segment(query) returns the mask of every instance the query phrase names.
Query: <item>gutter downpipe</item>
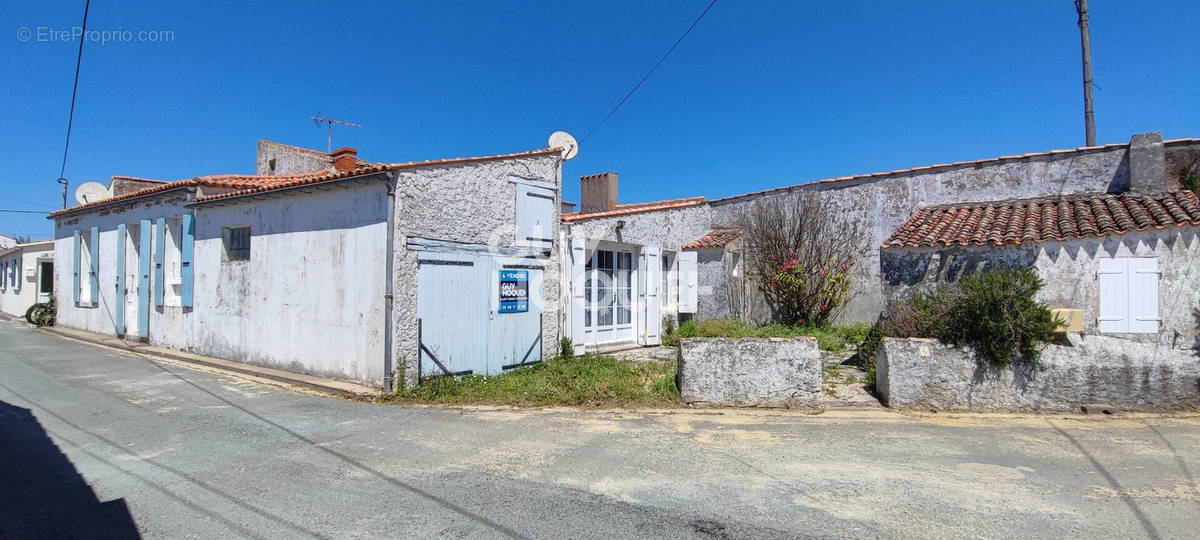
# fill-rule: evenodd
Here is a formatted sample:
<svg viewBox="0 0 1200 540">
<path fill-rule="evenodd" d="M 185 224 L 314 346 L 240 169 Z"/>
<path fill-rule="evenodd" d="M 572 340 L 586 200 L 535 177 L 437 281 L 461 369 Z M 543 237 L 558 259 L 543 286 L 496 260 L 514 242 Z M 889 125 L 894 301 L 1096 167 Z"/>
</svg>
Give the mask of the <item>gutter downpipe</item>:
<svg viewBox="0 0 1200 540">
<path fill-rule="evenodd" d="M 395 379 L 393 361 L 393 325 L 394 247 L 395 235 L 394 231 L 395 223 L 395 184 L 396 172 L 390 172 L 385 177 L 387 196 L 387 219 L 385 273 L 385 284 L 384 341 L 384 391 L 389 392 L 395 391 Z"/>
</svg>

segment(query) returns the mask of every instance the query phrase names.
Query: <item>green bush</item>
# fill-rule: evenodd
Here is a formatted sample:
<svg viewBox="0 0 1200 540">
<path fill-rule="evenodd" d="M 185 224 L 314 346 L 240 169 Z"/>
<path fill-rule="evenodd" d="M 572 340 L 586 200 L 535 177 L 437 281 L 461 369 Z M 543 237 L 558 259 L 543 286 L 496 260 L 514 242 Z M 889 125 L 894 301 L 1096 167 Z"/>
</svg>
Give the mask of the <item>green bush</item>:
<svg viewBox="0 0 1200 540">
<path fill-rule="evenodd" d="M 575 357 L 572 340 L 566 336 L 560 339 L 560 346 L 558 356 L 561 359 L 570 359 Z"/>
<path fill-rule="evenodd" d="M 883 334 L 899 337 L 932 337 L 956 346 L 968 346 L 975 349 L 979 358 L 995 364 L 1005 364 L 1018 357 L 1036 361 L 1040 353 L 1039 344 L 1052 340 L 1057 323 L 1046 306 L 1037 302 L 1034 296 L 1045 284 L 1034 270 L 1029 268 L 1004 267 L 975 273 L 965 277 L 957 284 L 944 285 L 932 293 L 915 295 L 885 322 Z"/>
</svg>

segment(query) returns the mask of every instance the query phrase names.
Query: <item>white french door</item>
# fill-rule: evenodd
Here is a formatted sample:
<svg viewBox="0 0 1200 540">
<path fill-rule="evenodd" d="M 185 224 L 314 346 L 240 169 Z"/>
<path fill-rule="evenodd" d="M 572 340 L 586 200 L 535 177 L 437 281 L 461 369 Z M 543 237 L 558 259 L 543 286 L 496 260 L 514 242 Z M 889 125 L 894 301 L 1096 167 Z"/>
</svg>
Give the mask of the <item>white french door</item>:
<svg viewBox="0 0 1200 540">
<path fill-rule="evenodd" d="M 633 315 L 634 311 L 632 303 L 636 268 L 632 250 L 602 249 L 595 249 L 585 263 L 584 276 L 584 322 L 586 343 L 599 344 L 633 341 L 635 337 Z"/>
</svg>

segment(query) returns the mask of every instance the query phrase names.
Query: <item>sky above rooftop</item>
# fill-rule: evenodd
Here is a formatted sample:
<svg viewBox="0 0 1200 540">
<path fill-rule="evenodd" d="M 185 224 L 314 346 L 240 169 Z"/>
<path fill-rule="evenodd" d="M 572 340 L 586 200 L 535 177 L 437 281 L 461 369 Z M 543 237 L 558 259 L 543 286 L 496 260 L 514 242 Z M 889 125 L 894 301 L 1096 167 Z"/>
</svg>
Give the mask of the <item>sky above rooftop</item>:
<svg viewBox="0 0 1200 540">
<path fill-rule="evenodd" d="M 514 152 L 543 147 L 550 132 L 563 129 L 582 139 L 704 10 L 708 0 L 649 2 L 368 2 L 357 6 L 300 1 L 274 6 L 265 2 L 160 3 L 94 1 L 87 27 L 117 41 L 85 43 L 66 178 L 73 184 L 123 175 L 168 179 L 254 170 L 255 141 L 265 139 L 324 149 L 326 132 L 308 119 L 314 113 L 361 123 L 363 128 L 335 128 L 333 145 L 355 146 L 363 159 L 391 162 Z M 719 2 L 668 59 L 564 167 L 564 197 L 578 201 L 578 176 L 609 170 L 620 173 L 620 200 L 630 202 L 696 195 L 717 197 L 836 176 L 1077 146 L 1084 144 L 1079 36 L 1072 0 L 993 2 Z M 1131 134 L 1159 130 L 1167 138 L 1200 137 L 1200 40 L 1195 39 L 1200 2 L 1093 0 L 1091 19 L 1098 143 L 1127 142 Z M 56 34 L 79 25 L 84 2 L 48 1 L 0 5 L 3 115 L 0 138 L 9 160 L 0 177 L 0 209 L 51 210 L 60 207 L 59 174 L 78 42 Z M 41 215 L 0 213 L 0 233 L 49 236 L 52 226 Z"/>
</svg>

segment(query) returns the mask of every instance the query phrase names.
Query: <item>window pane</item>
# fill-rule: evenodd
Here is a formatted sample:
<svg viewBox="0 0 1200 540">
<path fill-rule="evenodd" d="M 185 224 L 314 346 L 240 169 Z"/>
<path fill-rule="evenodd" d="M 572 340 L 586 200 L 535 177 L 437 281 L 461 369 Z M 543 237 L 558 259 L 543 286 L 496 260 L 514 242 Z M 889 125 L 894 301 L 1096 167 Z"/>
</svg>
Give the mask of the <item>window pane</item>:
<svg viewBox="0 0 1200 540">
<path fill-rule="evenodd" d="M 631 269 L 631 253 L 624 252 L 626 253 L 620 253 L 619 256 L 618 267 L 624 269 Z"/>
<path fill-rule="evenodd" d="M 617 302 L 619 306 L 629 307 L 631 304 L 631 290 L 626 288 L 620 290 L 617 296 Z"/>
<path fill-rule="evenodd" d="M 613 325 L 613 308 L 601 308 L 599 311 L 599 324 L 603 326 Z"/>
<path fill-rule="evenodd" d="M 629 324 L 631 321 L 631 311 L 627 306 L 622 308 L 618 308 L 618 324 Z"/>
<path fill-rule="evenodd" d="M 592 314 L 592 310 L 589 306 L 589 308 L 585 309 L 584 317 L 584 321 L 585 327 L 593 327 Z"/>
</svg>

